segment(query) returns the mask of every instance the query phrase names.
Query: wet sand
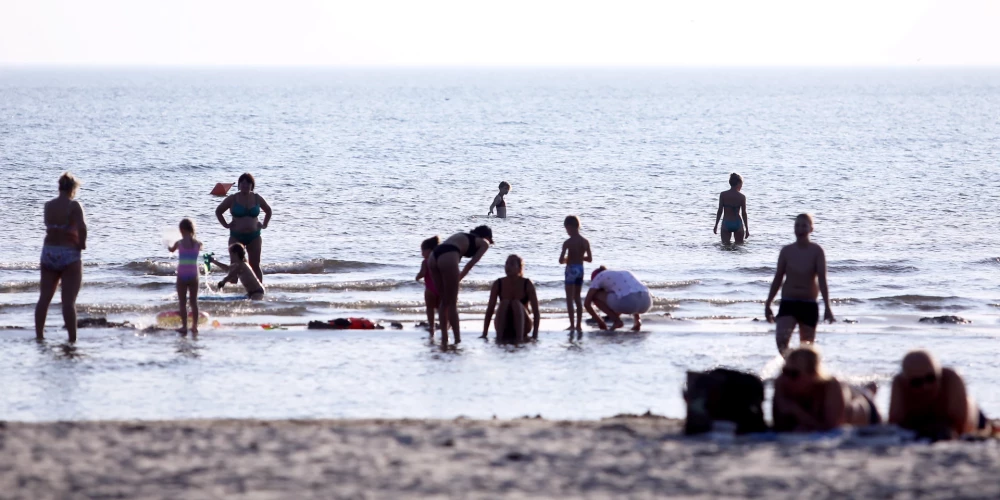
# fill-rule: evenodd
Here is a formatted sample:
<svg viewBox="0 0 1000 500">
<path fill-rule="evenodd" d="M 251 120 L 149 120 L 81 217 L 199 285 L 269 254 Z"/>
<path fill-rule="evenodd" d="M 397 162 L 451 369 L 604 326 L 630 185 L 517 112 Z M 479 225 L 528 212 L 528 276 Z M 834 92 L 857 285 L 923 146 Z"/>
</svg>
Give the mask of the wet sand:
<svg viewBox="0 0 1000 500">
<path fill-rule="evenodd" d="M 1000 447 L 996 441 L 882 446 L 842 442 L 724 444 L 682 437 L 678 420 L 635 417 L 565 423 L 540 419 L 500 420 L 359 420 L 261 421 L 239 420 L 143 422 L 0 423 L 0 498 L 275 498 L 553 498 L 744 497 L 779 498 L 877 497 L 884 498 L 1000 498 Z"/>
</svg>

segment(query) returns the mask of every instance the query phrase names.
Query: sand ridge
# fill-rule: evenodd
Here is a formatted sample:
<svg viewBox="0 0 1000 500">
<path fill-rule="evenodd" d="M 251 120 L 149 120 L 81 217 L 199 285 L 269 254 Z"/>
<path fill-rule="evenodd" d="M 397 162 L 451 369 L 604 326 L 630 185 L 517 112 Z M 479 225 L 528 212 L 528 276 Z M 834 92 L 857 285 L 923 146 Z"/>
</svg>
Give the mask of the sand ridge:
<svg viewBox="0 0 1000 500">
<path fill-rule="evenodd" d="M 723 444 L 680 436 L 680 420 L 631 417 L 597 421 L 501 420 L 236 420 L 108 422 L 4 423 L 0 427 L 0 498 L 265 498 L 554 498 L 744 497 L 789 498 L 873 497 L 1000 498 L 1000 448 L 996 441 L 880 446 L 822 443 Z"/>
</svg>

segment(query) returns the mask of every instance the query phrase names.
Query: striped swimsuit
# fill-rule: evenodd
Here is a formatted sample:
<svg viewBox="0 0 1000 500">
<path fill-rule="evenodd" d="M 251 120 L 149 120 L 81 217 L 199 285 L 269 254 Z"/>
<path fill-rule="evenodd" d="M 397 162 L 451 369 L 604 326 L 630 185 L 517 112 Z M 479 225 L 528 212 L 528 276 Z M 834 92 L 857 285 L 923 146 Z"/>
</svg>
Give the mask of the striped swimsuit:
<svg viewBox="0 0 1000 500">
<path fill-rule="evenodd" d="M 178 280 L 186 282 L 199 279 L 199 256 L 200 250 L 198 245 L 192 248 L 186 248 L 180 245 L 178 247 L 179 260 L 178 261 L 177 274 Z"/>
</svg>

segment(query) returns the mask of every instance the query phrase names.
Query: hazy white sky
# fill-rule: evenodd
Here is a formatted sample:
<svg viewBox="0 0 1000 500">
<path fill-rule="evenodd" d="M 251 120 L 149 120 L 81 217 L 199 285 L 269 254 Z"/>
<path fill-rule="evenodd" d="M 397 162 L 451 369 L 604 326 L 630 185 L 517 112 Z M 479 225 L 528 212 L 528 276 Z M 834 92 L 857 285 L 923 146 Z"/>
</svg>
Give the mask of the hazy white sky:
<svg viewBox="0 0 1000 500">
<path fill-rule="evenodd" d="M 669 65 L 673 66 L 776 65 L 1000 65 L 1000 0 L 692 0 L 688 1 L 438 0 L 272 0 L 0 0 L 0 64 L 191 65 Z"/>
</svg>

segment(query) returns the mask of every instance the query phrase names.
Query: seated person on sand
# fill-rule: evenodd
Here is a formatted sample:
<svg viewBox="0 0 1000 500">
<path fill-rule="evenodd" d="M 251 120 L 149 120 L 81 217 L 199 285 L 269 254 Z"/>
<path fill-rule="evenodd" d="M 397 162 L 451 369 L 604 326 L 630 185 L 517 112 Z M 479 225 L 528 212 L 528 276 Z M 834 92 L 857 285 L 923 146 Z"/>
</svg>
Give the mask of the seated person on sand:
<svg viewBox="0 0 1000 500">
<path fill-rule="evenodd" d="M 845 425 L 864 426 L 881 423 L 881 418 L 874 404 L 872 396 L 865 390 L 856 388 L 827 375 L 823 369 L 819 353 L 811 347 L 802 347 L 788 352 L 782 372 L 776 379 L 774 385 L 775 389 L 772 408 L 774 429 L 779 432 L 801 432 L 828 431 Z"/>
<path fill-rule="evenodd" d="M 531 280 L 523 277 L 523 260 L 518 255 L 510 254 L 505 265 L 506 276 L 496 280 L 492 286 L 488 305 L 485 317 L 483 335 L 479 338 L 487 338 L 490 322 L 493 317 L 495 307 L 499 298 L 499 306 L 496 310 L 495 327 L 498 342 L 507 342 L 522 343 L 526 341 L 527 331 L 532 330 L 532 339 L 537 339 L 540 320 L 540 311 L 535 288 Z M 528 315 L 529 302 L 531 307 L 534 320 Z"/>
<path fill-rule="evenodd" d="M 948 439 L 989 429 L 989 422 L 973 400 L 967 393 L 964 381 L 953 369 L 943 368 L 929 352 L 919 350 L 908 353 L 902 360 L 902 372 L 894 376 L 890 403 L 889 422 L 916 432 L 920 436 L 935 439 Z"/>
<path fill-rule="evenodd" d="M 235 283 L 239 282 L 243 284 L 249 298 L 253 300 L 262 300 L 266 291 L 247 261 L 247 254 L 245 246 L 240 243 L 234 243 L 229 248 L 230 255 L 236 260 L 235 264 L 226 265 L 213 258 L 212 263 L 228 273 L 218 284 L 218 288 L 221 290 L 227 282 Z"/>
<path fill-rule="evenodd" d="M 624 327 L 620 314 L 629 314 L 633 316 L 634 325 L 632 330 L 639 331 L 641 327 L 640 314 L 646 313 L 652 307 L 652 298 L 647 287 L 642 283 L 629 271 L 608 270 L 604 265 L 593 271 L 589 288 L 584 304 L 586 309 L 596 321 L 601 330 L 608 329 L 606 322 L 594 311 L 594 305 L 613 319 L 612 330 Z"/>
</svg>

